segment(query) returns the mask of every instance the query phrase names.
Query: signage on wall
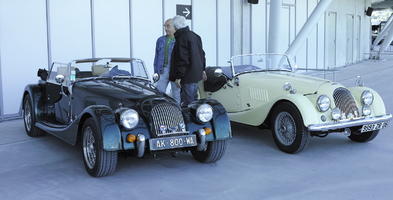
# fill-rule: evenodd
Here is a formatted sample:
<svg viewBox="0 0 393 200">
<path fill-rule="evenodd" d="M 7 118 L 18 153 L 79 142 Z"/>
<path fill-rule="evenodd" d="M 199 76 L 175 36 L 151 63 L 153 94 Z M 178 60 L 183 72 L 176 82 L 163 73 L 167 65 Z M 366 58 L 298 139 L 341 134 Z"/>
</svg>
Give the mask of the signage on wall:
<svg viewBox="0 0 393 200">
<path fill-rule="evenodd" d="M 187 20 L 191 20 L 192 18 L 192 6 L 190 5 L 185 5 L 177 4 L 176 7 L 176 15 L 184 16 Z"/>
</svg>

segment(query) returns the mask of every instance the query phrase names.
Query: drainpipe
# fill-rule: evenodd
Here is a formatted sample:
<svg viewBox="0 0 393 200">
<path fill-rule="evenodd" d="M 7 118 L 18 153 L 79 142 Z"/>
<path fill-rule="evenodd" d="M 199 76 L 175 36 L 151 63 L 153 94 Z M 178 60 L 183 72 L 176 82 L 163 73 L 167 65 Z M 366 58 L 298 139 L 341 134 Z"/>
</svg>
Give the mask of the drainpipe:
<svg viewBox="0 0 393 200">
<path fill-rule="evenodd" d="M 293 41 L 288 49 L 285 54 L 292 58 L 296 55 L 297 51 L 305 42 L 308 36 L 311 32 L 317 25 L 320 19 L 328 8 L 333 0 L 321 0 L 311 14 L 307 21 L 299 32 L 294 41 Z"/>
<path fill-rule="evenodd" d="M 281 32 L 282 20 L 281 21 L 282 16 L 281 14 L 282 0 L 271 0 L 270 3 L 269 27 L 269 32 L 268 49 L 268 53 L 281 53 L 279 47 L 280 49 L 280 38 L 278 33 L 280 33 Z M 276 66 L 278 62 L 277 58 L 276 60 L 273 60 L 270 66 L 272 68 Z"/>
<path fill-rule="evenodd" d="M 393 13 L 389 18 L 386 24 L 379 34 L 378 35 L 376 39 L 374 41 L 371 48 L 373 50 L 388 33 L 392 24 L 391 22 L 393 21 Z"/>
<path fill-rule="evenodd" d="M 377 59 L 379 59 L 382 52 L 385 51 L 386 51 L 387 47 L 392 43 L 393 39 L 393 26 L 391 26 L 390 25 L 389 30 L 379 50 L 378 54 Z"/>
</svg>

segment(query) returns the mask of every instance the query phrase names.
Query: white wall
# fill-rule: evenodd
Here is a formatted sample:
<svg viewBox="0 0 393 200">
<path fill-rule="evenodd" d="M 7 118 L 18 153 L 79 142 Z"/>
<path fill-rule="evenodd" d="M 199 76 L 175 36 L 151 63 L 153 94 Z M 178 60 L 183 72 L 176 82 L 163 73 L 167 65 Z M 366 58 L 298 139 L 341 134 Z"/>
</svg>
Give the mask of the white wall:
<svg viewBox="0 0 393 200">
<path fill-rule="evenodd" d="M 30 83 L 37 83 L 37 79 L 36 74 L 39 67 L 46 67 L 47 63 L 47 46 L 46 29 L 45 0 L 28 1 L 20 0 L 6 1 L 8 0 L 0 0 L 0 50 L 1 84 L 2 92 L 1 96 L 3 101 L 2 110 L 2 115 L 9 115 L 18 113 L 21 103 L 23 88 Z"/>
<path fill-rule="evenodd" d="M 90 4 L 90 0 L 69 0 L 65 1 L 61 0 L 50 0 L 49 8 L 50 22 L 50 37 L 52 61 L 64 62 L 68 62 L 75 59 L 92 57 L 91 19 Z"/>
<path fill-rule="evenodd" d="M 197 0 L 193 2 L 193 26 L 194 24 L 193 31 L 194 31 L 201 36 L 204 50 L 206 54 L 206 66 L 213 66 L 217 65 L 217 51 L 216 53 L 217 47 L 217 28 L 216 30 L 217 24 L 216 5 L 216 1 L 210 0 Z"/>
<path fill-rule="evenodd" d="M 130 57 L 130 34 L 129 11 L 129 0 L 112 0 L 109 5 L 107 0 L 93 0 L 94 10 L 94 25 L 95 57 Z"/>
<path fill-rule="evenodd" d="M 211 66 L 216 65 L 225 66 L 231 55 L 266 52 L 268 43 L 268 21 L 270 0 L 260 0 L 259 4 L 251 5 L 245 0 L 117 0 L 110 1 L 102 0 L 33 0 L 29 1 L 15 0 L 0 0 L 0 118 L 18 113 L 23 89 L 26 84 L 37 82 L 36 72 L 39 67 L 47 67 L 49 61 L 56 61 L 67 62 L 74 59 L 90 57 L 104 57 L 108 56 L 121 57 L 138 57 L 145 61 L 150 74 L 153 72 L 153 63 L 155 43 L 157 38 L 164 34 L 163 27 L 164 20 L 176 15 L 176 4 L 192 5 L 192 21 L 187 21 L 193 30 L 202 37 L 207 59 L 207 65 Z M 370 40 L 370 18 L 364 15 L 365 8 L 370 5 L 370 0 L 334 0 L 328 11 L 337 12 L 337 50 L 337 66 L 345 65 L 346 41 L 345 35 L 346 26 L 345 15 L 350 14 L 361 17 L 362 30 L 360 36 L 362 53 L 368 52 Z M 283 37 L 281 48 L 283 52 L 293 40 L 317 4 L 319 0 L 283 0 L 283 15 L 282 30 L 279 34 Z M 325 68 L 325 42 L 325 16 L 320 21 L 296 55 L 296 60 L 301 67 L 316 68 Z M 48 9 L 49 23 L 49 29 L 47 33 L 46 9 Z M 358 31 L 355 25 L 354 34 L 355 42 Z M 354 62 L 358 61 L 354 52 Z M 46 1 L 50 7 L 46 8 Z"/>
</svg>

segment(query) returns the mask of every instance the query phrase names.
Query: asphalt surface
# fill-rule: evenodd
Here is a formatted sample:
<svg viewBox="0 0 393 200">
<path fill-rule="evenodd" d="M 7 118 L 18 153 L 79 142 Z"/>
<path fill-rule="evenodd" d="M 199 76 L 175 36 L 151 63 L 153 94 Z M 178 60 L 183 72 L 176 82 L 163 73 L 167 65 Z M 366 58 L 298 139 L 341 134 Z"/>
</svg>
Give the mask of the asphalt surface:
<svg viewBox="0 0 393 200">
<path fill-rule="evenodd" d="M 376 139 L 368 143 L 362 144 L 352 142 L 343 135 L 337 133 L 324 138 L 312 138 L 310 145 L 303 152 L 293 155 L 285 154 L 277 149 L 269 131 L 240 125 L 233 125 L 233 137 L 223 159 L 214 164 L 202 164 L 193 160 L 191 154 L 181 153 L 174 157 L 168 154 L 161 154 L 155 158 L 151 155 L 141 159 L 130 157 L 120 157 L 116 173 L 110 177 L 92 178 L 85 171 L 79 149 L 69 145 L 52 136 L 33 138 L 26 136 L 22 120 L 0 122 L 0 199 L 41 199 L 178 199 L 307 199 L 393 199 L 393 125 L 380 132 Z M 388 111 L 393 112 L 393 60 L 384 60 L 379 62 L 369 61 L 341 69 L 336 75 L 336 80 L 348 86 L 354 85 L 356 75 L 362 75 L 365 84 L 379 92 L 384 99 Z"/>
</svg>

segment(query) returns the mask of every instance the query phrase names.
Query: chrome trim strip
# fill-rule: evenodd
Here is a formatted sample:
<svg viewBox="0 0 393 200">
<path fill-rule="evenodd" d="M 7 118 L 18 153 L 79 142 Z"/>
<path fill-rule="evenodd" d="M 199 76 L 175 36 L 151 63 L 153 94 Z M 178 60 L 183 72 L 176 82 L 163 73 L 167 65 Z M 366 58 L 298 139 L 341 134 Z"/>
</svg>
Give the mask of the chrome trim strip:
<svg viewBox="0 0 393 200">
<path fill-rule="evenodd" d="M 319 131 L 323 132 L 327 131 L 334 130 L 351 127 L 364 125 L 376 123 L 380 122 L 389 121 L 392 117 L 391 113 L 386 115 L 374 117 L 369 117 L 367 118 L 354 120 L 341 122 L 337 122 L 322 124 L 313 124 L 308 126 L 308 130 L 311 131 Z"/>
</svg>

